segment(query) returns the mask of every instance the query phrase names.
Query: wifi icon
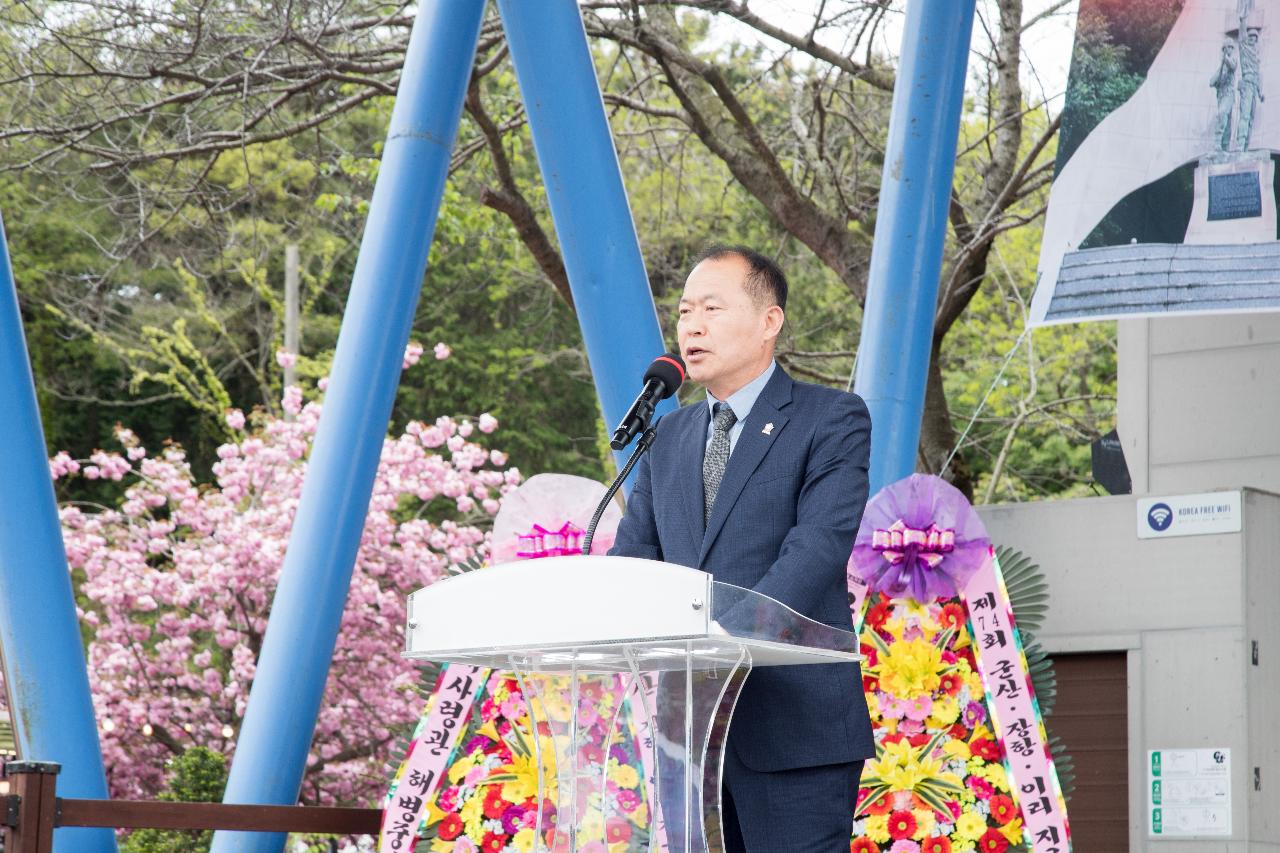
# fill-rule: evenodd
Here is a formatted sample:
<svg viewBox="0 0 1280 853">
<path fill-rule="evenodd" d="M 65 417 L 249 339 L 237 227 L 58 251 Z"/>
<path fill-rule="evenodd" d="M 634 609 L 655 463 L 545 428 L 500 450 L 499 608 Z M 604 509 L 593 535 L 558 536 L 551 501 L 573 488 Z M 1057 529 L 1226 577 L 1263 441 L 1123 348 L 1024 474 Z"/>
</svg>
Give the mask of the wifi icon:
<svg viewBox="0 0 1280 853">
<path fill-rule="evenodd" d="M 1167 504 L 1163 503 L 1156 503 L 1149 510 L 1147 516 L 1148 523 L 1152 530 L 1161 532 L 1169 528 L 1173 520 L 1173 512 Z"/>
</svg>

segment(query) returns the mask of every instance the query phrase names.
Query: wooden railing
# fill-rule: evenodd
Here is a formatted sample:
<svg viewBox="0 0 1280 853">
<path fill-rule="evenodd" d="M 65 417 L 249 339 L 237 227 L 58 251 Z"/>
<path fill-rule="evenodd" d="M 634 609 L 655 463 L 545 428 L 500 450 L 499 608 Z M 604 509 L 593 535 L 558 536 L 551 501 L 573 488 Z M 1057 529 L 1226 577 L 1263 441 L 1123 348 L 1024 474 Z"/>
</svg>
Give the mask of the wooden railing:
<svg viewBox="0 0 1280 853">
<path fill-rule="evenodd" d="M 147 801 L 71 799 L 57 797 L 56 783 L 60 765 L 50 762 L 23 761 L 7 763 L 5 770 L 11 792 L 0 799 L 0 826 L 4 833 L 3 853 L 53 853 L 53 829 L 61 826 L 203 830 L 228 830 L 377 836 L 382 812 L 376 809 L 249 805 Z"/>
</svg>

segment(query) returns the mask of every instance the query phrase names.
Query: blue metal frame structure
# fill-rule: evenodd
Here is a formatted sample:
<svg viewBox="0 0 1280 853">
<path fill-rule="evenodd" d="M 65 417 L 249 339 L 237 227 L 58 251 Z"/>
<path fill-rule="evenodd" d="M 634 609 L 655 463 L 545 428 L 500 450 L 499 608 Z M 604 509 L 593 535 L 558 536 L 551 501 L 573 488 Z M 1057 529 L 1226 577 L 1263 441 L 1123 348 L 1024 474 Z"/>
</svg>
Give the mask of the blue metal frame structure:
<svg viewBox="0 0 1280 853">
<path fill-rule="evenodd" d="M 336 351 L 321 418 L 224 797 L 225 802 L 291 804 L 298 796 L 399 379 L 462 110 L 486 0 L 439 0 L 422 4 L 413 28 Z M 212 853 L 282 850 L 284 834 L 216 832 Z"/>
<path fill-rule="evenodd" d="M 105 798 L 107 787 L 73 593 L 17 295 L 2 223 L 0 223 L 0 409 L 7 421 L 5 478 L 0 493 L 0 642 L 15 734 L 21 757 L 60 763 L 59 793 L 70 798 Z M 117 850 L 111 830 L 57 829 L 54 840 L 58 848 L 96 853 Z"/>
<path fill-rule="evenodd" d="M 874 424 L 870 480 L 872 492 L 915 472 L 926 384 L 968 58 L 976 0 L 909 0 L 886 149 L 854 387 L 867 403 Z"/>
<path fill-rule="evenodd" d="M 652 360 L 665 349 L 582 19 L 575 0 L 497 0 L 523 100 L 607 429 L 619 423 L 640 389 L 641 378 Z M 674 397 L 658 405 L 657 414 L 664 414 L 675 407 Z M 614 454 L 620 469 L 629 453 Z"/>
</svg>

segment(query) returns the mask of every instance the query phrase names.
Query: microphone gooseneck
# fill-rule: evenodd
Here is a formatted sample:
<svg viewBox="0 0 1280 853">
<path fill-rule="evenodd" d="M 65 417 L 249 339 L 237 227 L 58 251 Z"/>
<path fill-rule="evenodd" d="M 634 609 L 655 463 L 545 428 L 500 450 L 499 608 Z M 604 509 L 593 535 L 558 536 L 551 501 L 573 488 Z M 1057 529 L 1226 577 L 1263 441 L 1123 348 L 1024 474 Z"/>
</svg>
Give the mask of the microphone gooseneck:
<svg viewBox="0 0 1280 853">
<path fill-rule="evenodd" d="M 605 511 L 609 502 L 614 496 L 644 452 L 651 446 L 656 435 L 656 427 L 648 427 L 638 441 L 635 449 L 621 471 L 608 488 L 605 495 L 598 505 L 585 534 L 583 542 L 582 553 L 589 556 L 591 552 L 591 546 L 597 526 Z"/>
</svg>

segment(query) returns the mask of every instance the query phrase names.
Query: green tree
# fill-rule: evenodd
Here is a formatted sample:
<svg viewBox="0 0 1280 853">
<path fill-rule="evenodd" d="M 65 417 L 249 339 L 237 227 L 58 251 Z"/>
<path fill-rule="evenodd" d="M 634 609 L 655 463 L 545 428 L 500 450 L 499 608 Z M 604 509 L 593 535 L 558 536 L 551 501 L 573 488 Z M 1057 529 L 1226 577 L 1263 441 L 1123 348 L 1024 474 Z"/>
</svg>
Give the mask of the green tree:
<svg viewBox="0 0 1280 853">
<path fill-rule="evenodd" d="M 220 802 L 228 778 L 225 757 L 205 747 L 197 746 L 189 749 L 168 763 L 169 775 L 165 790 L 158 795 L 158 801 L 175 802 Z M 132 832 L 121 844 L 121 853 L 207 853 L 211 845 L 213 831 L 139 829 Z"/>
</svg>

